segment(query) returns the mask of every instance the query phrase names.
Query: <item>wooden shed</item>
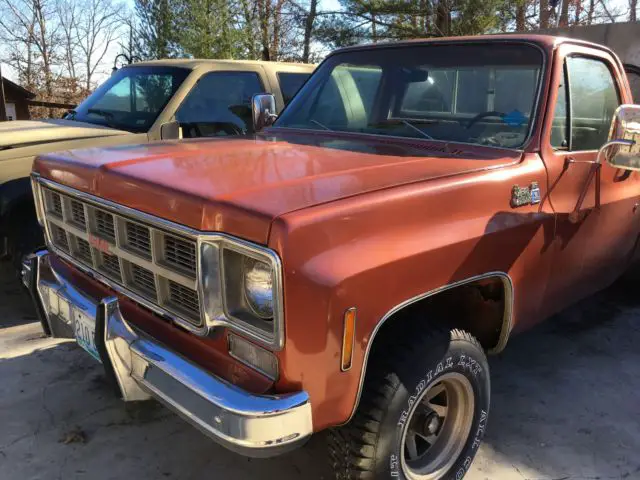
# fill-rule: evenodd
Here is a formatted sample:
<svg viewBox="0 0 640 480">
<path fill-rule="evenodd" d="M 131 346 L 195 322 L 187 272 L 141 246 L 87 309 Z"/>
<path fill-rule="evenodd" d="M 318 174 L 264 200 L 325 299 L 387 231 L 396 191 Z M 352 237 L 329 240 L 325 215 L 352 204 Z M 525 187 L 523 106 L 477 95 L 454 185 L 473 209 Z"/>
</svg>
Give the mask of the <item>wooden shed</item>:
<svg viewBox="0 0 640 480">
<path fill-rule="evenodd" d="M 6 115 L 7 120 L 27 120 L 30 118 L 29 107 L 29 101 L 33 99 L 36 95 L 28 90 L 13 82 L 3 77 L 0 77 L 4 91 Z M 0 105 L 0 119 L 2 116 L 2 105 Z M 0 91 L 0 103 L 2 93 Z"/>
</svg>

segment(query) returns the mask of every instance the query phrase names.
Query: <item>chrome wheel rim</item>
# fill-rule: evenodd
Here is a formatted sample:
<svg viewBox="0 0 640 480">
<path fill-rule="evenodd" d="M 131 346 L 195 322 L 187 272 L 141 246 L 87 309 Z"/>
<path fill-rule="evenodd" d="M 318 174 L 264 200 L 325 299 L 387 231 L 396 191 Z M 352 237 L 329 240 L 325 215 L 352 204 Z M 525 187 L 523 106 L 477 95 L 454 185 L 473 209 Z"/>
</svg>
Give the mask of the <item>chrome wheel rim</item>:
<svg viewBox="0 0 640 480">
<path fill-rule="evenodd" d="M 441 478 L 453 465 L 461 453 L 468 439 L 473 421 L 474 411 L 474 392 L 470 382 L 462 373 L 450 372 L 440 377 L 426 388 L 419 398 L 414 404 L 402 431 L 401 463 L 404 474 L 410 480 L 433 480 Z"/>
</svg>

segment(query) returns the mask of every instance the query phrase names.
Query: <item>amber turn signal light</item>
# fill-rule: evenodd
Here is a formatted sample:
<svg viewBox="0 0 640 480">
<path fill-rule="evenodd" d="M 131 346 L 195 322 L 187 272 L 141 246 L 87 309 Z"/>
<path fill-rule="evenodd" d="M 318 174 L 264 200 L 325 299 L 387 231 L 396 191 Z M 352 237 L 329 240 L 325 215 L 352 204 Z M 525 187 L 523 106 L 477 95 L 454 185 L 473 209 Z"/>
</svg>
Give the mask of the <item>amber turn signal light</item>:
<svg viewBox="0 0 640 480">
<path fill-rule="evenodd" d="M 352 365 L 352 361 L 355 337 L 356 315 L 356 308 L 352 307 L 347 310 L 344 315 L 344 324 L 341 361 L 341 370 L 346 371 L 350 369 Z"/>
</svg>

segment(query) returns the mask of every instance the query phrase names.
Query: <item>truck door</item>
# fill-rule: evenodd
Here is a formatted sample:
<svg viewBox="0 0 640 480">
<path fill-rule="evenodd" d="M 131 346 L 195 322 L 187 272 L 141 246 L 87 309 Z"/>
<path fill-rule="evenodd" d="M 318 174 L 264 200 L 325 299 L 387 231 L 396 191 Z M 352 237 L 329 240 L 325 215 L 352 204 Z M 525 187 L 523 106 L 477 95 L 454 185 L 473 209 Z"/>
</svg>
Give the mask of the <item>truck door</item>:
<svg viewBox="0 0 640 480">
<path fill-rule="evenodd" d="M 600 167 L 595 163 L 599 148 L 607 141 L 613 112 L 622 102 L 631 103 L 628 89 L 618 81 L 621 74 L 616 61 L 605 51 L 568 45 L 563 45 L 555 58 L 553 87 L 548 106 L 548 118 L 543 136 L 542 156 L 549 174 L 549 205 L 556 215 L 556 223 L 551 274 L 546 294 L 547 307 L 551 313 L 606 286 L 621 273 L 634 247 L 640 225 L 635 213 L 640 191 L 639 174 L 625 174 L 604 162 Z"/>
</svg>

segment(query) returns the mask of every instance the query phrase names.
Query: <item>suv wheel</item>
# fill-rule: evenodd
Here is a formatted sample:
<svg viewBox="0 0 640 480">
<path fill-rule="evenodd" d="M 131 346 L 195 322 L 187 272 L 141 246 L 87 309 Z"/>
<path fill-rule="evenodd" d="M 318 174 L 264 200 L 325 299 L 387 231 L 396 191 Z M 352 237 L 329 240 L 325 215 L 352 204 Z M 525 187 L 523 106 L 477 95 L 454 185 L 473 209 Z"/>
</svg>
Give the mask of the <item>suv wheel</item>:
<svg viewBox="0 0 640 480">
<path fill-rule="evenodd" d="M 477 451 L 485 431 L 489 413 L 490 393 L 489 367 L 483 350 L 478 341 L 462 330 L 436 331 L 412 337 L 405 331 L 406 338 L 415 339 L 409 346 L 402 341 L 389 343 L 392 348 L 381 351 L 371 359 L 360 404 L 353 419 L 348 425 L 331 430 L 329 436 L 330 452 L 337 479 L 386 479 L 390 477 L 409 480 L 460 480 L 466 474 Z"/>
</svg>

